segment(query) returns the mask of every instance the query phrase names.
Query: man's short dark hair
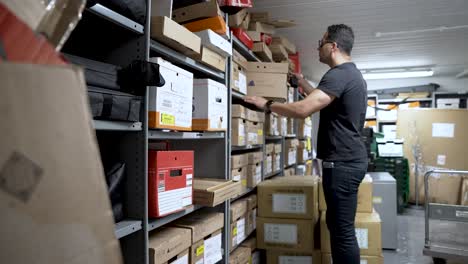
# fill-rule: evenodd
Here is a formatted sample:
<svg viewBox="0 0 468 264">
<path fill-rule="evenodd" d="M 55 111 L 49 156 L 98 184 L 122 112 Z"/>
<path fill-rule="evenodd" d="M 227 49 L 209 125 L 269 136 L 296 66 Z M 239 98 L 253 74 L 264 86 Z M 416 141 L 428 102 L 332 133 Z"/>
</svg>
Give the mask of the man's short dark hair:
<svg viewBox="0 0 468 264">
<path fill-rule="evenodd" d="M 340 50 L 348 55 L 350 55 L 353 47 L 354 41 L 354 34 L 352 28 L 346 25 L 342 24 L 336 24 L 338 25 L 333 25 L 329 26 L 327 30 L 328 36 L 327 40 L 332 41 L 337 43 Z"/>
</svg>

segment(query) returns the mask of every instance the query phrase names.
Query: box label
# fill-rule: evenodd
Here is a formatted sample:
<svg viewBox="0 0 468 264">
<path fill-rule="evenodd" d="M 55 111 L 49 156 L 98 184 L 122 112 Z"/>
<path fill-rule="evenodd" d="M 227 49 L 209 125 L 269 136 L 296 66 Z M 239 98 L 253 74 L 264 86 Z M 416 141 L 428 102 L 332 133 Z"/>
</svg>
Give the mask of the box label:
<svg viewBox="0 0 468 264">
<path fill-rule="evenodd" d="M 263 130 L 259 129 L 257 132 L 258 136 L 261 136 L 259 137 L 263 136 Z"/>
<path fill-rule="evenodd" d="M 239 72 L 239 81 L 237 86 L 239 87 L 239 91 L 244 94 L 247 94 L 247 79 L 245 74 L 241 72 Z"/>
<path fill-rule="evenodd" d="M 193 174 L 187 174 L 186 177 L 186 185 L 188 186 L 192 186 L 193 182 Z"/>
<path fill-rule="evenodd" d="M 272 243 L 297 244 L 298 240 L 297 225 L 291 224 L 270 224 L 266 223 L 264 226 L 264 238 L 265 242 Z"/>
<path fill-rule="evenodd" d="M 368 249 L 368 229 L 366 228 L 356 228 L 355 230 L 356 236 L 359 246 L 360 249 Z"/>
<path fill-rule="evenodd" d="M 202 255 L 203 253 L 204 255 L 204 245 L 199 246 L 196 250 L 196 256 L 198 257 Z"/>
<path fill-rule="evenodd" d="M 179 210 L 183 209 L 184 207 L 192 204 L 192 187 L 187 187 L 183 188 L 161 192 L 158 193 L 158 203 L 159 215 L 163 215 Z"/>
<path fill-rule="evenodd" d="M 204 264 L 204 259 L 199 259 L 201 260 L 199 260 L 194 264 Z"/>
<path fill-rule="evenodd" d="M 383 199 L 381 198 L 383 197 L 375 196 L 373 198 L 373 204 L 382 204 Z"/>
<path fill-rule="evenodd" d="M 188 255 L 184 255 L 183 257 L 179 258 L 176 260 L 170 263 L 171 264 L 188 264 Z"/>
<path fill-rule="evenodd" d="M 245 230 L 245 218 L 242 218 L 238 220 L 236 225 L 237 227 L 237 244 L 241 244 L 246 237 Z"/>
<path fill-rule="evenodd" d="M 360 264 L 368 264 L 367 260 L 360 260 Z"/>
<path fill-rule="evenodd" d="M 437 158 L 437 165 L 439 165 L 444 166 L 446 163 L 446 156 L 444 155 L 438 155 Z"/>
<path fill-rule="evenodd" d="M 204 242 L 206 250 L 204 252 L 204 264 L 214 264 L 218 262 L 222 259 L 222 234 L 219 234 L 206 240 Z"/>
<path fill-rule="evenodd" d="M 248 143 L 251 144 L 257 144 L 258 142 L 258 134 L 256 133 L 248 133 Z"/>
<path fill-rule="evenodd" d="M 455 137 L 454 136 L 455 124 L 451 123 L 433 123 L 432 126 L 432 137 L 451 138 Z"/>
<path fill-rule="evenodd" d="M 161 124 L 166 125 L 175 125 L 175 116 L 169 114 L 163 113 L 161 113 Z"/>
<path fill-rule="evenodd" d="M 255 182 L 257 184 L 261 182 L 261 175 L 262 177 L 261 172 L 261 168 L 259 165 L 256 169 L 256 173 Z"/>
<path fill-rule="evenodd" d="M 296 163 L 296 151 L 292 151 L 288 153 L 288 165 L 292 165 L 292 164 Z"/>
<path fill-rule="evenodd" d="M 313 264 L 313 261 L 311 256 L 279 256 L 279 260 L 278 263 L 281 264 Z"/>
<path fill-rule="evenodd" d="M 289 194 L 275 193 L 272 198 L 273 202 L 273 212 L 277 213 L 306 214 L 306 196 L 303 194 Z"/>
</svg>

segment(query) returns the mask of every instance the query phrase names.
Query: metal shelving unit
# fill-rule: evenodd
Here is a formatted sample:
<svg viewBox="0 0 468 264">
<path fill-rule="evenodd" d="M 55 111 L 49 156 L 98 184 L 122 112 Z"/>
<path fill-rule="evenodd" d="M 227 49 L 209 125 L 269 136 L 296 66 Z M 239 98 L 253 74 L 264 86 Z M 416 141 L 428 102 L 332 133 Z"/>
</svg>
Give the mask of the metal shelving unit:
<svg viewBox="0 0 468 264">
<path fill-rule="evenodd" d="M 233 202 L 239 199 L 244 197 L 245 196 L 254 192 L 255 190 L 256 192 L 256 188 L 248 188 L 247 190 L 242 193 L 238 196 L 234 198 L 232 198 L 230 202 L 232 203 Z"/>
<path fill-rule="evenodd" d="M 142 222 L 140 221 L 128 220 L 124 220 L 115 224 L 115 234 L 118 239 L 122 238 L 129 235 L 142 229 Z"/>
<path fill-rule="evenodd" d="M 177 213 L 174 213 L 164 217 L 156 219 L 150 219 L 148 223 L 148 232 L 152 231 L 169 223 L 187 215 L 196 211 L 205 207 L 201 206 L 195 205 L 190 207 L 189 207 L 184 210 Z"/>
<path fill-rule="evenodd" d="M 252 150 L 256 150 L 260 149 L 265 145 L 261 144 L 263 145 L 256 145 L 240 146 L 232 146 L 231 148 L 232 152 L 239 151 Z"/>
<path fill-rule="evenodd" d="M 108 8 L 100 4 L 97 4 L 93 6 L 86 9 L 86 10 L 103 18 L 124 28 L 139 34 L 144 34 L 144 26 Z"/>
<path fill-rule="evenodd" d="M 268 179 L 272 177 L 276 176 L 282 173 L 282 170 L 278 170 L 278 171 L 265 175 L 264 179 Z"/>
<path fill-rule="evenodd" d="M 115 121 L 97 120 L 93 120 L 93 124 L 95 129 L 97 130 L 108 131 L 141 131 L 142 129 L 142 123 L 140 122 L 131 122 Z"/>
<path fill-rule="evenodd" d="M 148 133 L 148 138 L 152 140 L 167 140 L 171 139 L 176 140 L 185 140 L 206 139 L 224 139 L 225 137 L 225 132 L 177 132 L 157 130 L 149 130 Z"/>
</svg>

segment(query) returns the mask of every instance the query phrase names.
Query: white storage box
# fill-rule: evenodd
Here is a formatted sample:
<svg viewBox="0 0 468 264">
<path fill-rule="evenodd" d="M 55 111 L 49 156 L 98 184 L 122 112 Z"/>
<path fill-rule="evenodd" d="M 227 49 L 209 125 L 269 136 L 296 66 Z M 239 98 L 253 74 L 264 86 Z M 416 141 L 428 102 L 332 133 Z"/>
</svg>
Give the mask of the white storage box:
<svg viewBox="0 0 468 264">
<path fill-rule="evenodd" d="M 194 82 L 193 105 L 192 130 L 201 131 L 225 131 L 227 128 L 227 89 L 225 85 L 210 79 L 195 79 Z"/>
<path fill-rule="evenodd" d="M 437 109 L 459 109 L 460 107 L 460 99 L 458 98 L 448 98 L 446 99 L 437 99 Z"/>
<path fill-rule="evenodd" d="M 404 140 L 402 139 L 386 140 L 388 139 L 377 138 L 376 140 L 378 147 L 378 155 L 381 157 L 402 157 L 404 156 L 403 149 L 403 144 Z"/>
<path fill-rule="evenodd" d="M 213 31 L 209 29 L 207 30 L 202 31 L 198 32 L 195 32 L 196 35 L 201 38 L 202 45 L 207 47 L 219 54 L 225 57 L 232 56 L 232 47 L 231 43 Z"/>
<path fill-rule="evenodd" d="M 192 127 L 192 106 L 193 84 L 193 74 L 174 65 L 160 58 L 150 58 L 151 62 L 160 64 L 160 72 L 165 80 L 165 85 L 162 87 L 149 87 L 148 110 L 148 128 L 170 129 L 186 131 L 190 131 Z"/>
</svg>

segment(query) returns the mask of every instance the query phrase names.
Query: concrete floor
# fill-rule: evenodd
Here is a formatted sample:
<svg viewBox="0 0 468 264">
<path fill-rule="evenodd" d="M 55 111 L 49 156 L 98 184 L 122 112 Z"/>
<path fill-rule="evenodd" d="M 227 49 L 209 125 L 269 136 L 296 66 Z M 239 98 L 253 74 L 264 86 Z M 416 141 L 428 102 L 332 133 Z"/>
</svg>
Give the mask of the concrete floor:
<svg viewBox="0 0 468 264">
<path fill-rule="evenodd" d="M 432 264 L 432 258 L 423 255 L 422 252 L 424 245 L 424 210 L 407 208 L 403 215 L 398 215 L 398 250 L 384 250 L 384 264 Z M 455 262 L 447 262 L 450 264 L 460 264 Z"/>
</svg>

